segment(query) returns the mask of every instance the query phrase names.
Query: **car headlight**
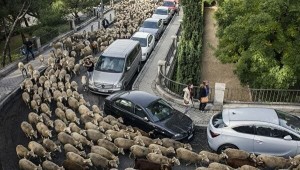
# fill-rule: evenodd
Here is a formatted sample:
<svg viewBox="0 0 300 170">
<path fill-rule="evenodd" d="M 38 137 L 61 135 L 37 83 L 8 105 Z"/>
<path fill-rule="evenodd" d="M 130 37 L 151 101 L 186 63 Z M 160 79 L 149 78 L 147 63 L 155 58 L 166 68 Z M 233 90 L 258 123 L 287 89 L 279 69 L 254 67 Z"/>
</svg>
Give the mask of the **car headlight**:
<svg viewBox="0 0 300 170">
<path fill-rule="evenodd" d="M 172 137 L 175 138 L 180 138 L 184 136 L 181 134 L 176 134 Z"/>
<path fill-rule="evenodd" d="M 121 88 L 122 86 L 122 82 L 119 82 L 113 86 L 116 88 Z"/>
</svg>

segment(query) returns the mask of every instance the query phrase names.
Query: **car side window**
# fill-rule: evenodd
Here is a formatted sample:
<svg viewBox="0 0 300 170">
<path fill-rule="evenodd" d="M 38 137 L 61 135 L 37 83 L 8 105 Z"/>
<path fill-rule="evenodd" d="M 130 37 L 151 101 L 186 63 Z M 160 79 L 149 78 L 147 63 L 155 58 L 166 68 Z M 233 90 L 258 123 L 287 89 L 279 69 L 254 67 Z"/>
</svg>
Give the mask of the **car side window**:
<svg viewBox="0 0 300 170">
<path fill-rule="evenodd" d="M 152 42 L 153 36 L 154 35 L 150 35 L 148 40 L 148 44 L 150 44 Z"/>
<path fill-rule="evenodd" d="M 134 114 L 142 118 L 147 117 L 146 113 L 144 112 L 142 108 L 136 105 L 135 108 Z"/>
<path fill-rule="evenodd" d="M 257 126 L 256 129 L 256 134 L 260 136 L 271 137 L 271 129 L 269 127 Z"/>
<path fill-rule="evenodd" d="M 296 136 L 284 130 L 279 129 L 271 127 L 262 126 L 258 126 L 257 128 L 256 126 L 256 131 L 257 135 L 263 136 L 276 138 L 283 139 L 285 136 L 289 135 L 291 136 L 293 140 L 298 140 L 300 139 Z"/>
<path fill-rule="evenodd" d="M 159 20 L 158 23 L 158 27 L 161 27 L 162 23 L 162 20 Z"/>
<path fill-rule="evenodd" d="M 238 132 L 248 134 L 254 134 L 254 130 L 253 126 L 249 125 L 247 126 L 242 126 L 234 127 L 233 129 Z"/>
<path fill-rule="evenodd" d="M 115 101 L 115 104 L 122 109 L 126 110 L 127 111 L 132 112 L 132 106 L 133 108 L 132 102 L 131 102 L 127 100 L 121 99 L 119 99 Z"/>
</svg>

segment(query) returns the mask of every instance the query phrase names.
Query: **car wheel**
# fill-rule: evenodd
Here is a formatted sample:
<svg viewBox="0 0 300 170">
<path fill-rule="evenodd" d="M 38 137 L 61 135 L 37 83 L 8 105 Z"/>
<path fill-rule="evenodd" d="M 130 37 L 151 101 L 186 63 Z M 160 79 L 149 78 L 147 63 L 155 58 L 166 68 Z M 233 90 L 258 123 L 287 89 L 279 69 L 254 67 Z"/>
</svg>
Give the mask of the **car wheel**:
<svg viewBox="0 0 300 170">
<path fill-rule="evenodd" d="M 141 70 L 141 63 L 138 64 L 137 72 L 139 73 Z"/>
<path fill-rule="evenodd" d="M 217 153 L 221 154 L 219 153 L 221 153 L 228 148 L 236 149 L 240 149 L 238 147 L 232 144 L 225 144 L 221 146 L 220 146 L 217 151 Z"/>
</svg>

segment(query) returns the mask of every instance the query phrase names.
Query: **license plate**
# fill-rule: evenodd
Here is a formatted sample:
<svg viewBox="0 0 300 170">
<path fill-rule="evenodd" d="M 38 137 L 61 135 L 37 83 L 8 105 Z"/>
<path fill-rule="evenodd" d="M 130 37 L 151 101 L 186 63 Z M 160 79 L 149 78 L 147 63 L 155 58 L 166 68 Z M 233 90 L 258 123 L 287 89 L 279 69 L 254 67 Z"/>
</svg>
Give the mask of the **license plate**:
<svg viewBox="0 0 300 170">
<path fill-rule="evenodd" d="M 192 133 L 189 137 L 188 135 L 188 140 L 192 138 L 193 136 L 193 135 Z"/>
<path fill-rule="evenodd" d="M 108 92 L 108 90 L 106 89 L 99 89 L 100 92 Z"/>
</svg>

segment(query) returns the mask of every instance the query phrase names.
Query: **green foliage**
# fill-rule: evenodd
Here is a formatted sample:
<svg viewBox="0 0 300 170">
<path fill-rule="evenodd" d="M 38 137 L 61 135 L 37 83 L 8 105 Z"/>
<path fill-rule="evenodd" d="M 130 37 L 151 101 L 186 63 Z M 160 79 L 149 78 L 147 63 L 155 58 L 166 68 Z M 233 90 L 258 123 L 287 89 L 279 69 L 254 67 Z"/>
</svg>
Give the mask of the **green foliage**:
<svg viewBox="0 0 300 170">
<path fill-rule="evenodd" d="M 84 12 L 89 9 L 95 6 L 99 5 L 100 1 L 100 0 L 68 0 L 57 0 L 63 5 L 61 6 L 64 10 L 66 15 L 67 14 L 72 13 L 75 18 L 79 17 L 78 16 L 78 12 Z"/>
<path fill-rule="evenodd" d="M 40 23 L 44 26 L 54 26 L 60 24 L 66 23 L 67 21 L 63 19 L 64 16 L 62 12 L 60 12 L 60 10 L 55 9 L 50 7 L 45 9 L 42 11 L 41 12 L 41 16 L 39 20 Z"/>
<path fill-rule="evenodd" d="M 300 52 L 299 48 L 300 42 L 300 35 L 299 28 L 300 22 L 299 18 L 300 12 L 300 1 L 294 0 L 285 1 L 277 0 L 268 0 L 264 1 L 258 0 L 223 0 L 219 1 L 219 7 L 216 16 L 219 28 L 217 34 L 219 38 L 219 45 L 215 55 L 224 63 L 237 63 L 235 72 L 238 76 L 243 84 L 248 85 L 254 88 L 283 88 L 285 89 L 294 87 L 299 88 L 300 84 Z"/>
<path fill-rule="evenodd" d="M 201 0 L 182 0 L 184 11 L 183 22 L 181 26 L 182 27 L 180 40 L 179 41 L 178 53 L 177 66 L 176 77 L 176 81 L 184 83 L 188 83 L 199 84 L 200 76 L 200 68 L 199 68 L 202 52 L 202 40 L 203 26 L 202 5 L 203 5 Z"/>
</svg>

